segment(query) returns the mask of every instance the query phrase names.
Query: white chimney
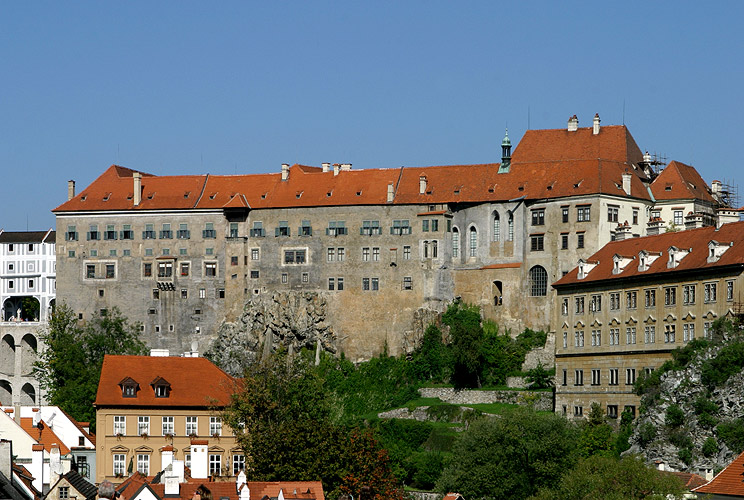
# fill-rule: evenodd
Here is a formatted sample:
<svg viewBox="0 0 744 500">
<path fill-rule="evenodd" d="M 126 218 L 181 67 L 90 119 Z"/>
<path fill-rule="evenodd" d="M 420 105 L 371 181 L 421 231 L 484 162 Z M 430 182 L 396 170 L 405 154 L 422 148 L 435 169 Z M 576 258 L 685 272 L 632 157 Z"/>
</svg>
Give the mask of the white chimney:
<svg viewBox="0 0 744 500">
<path fill-rule="evenodd" d="M 289 175 L 289 164 L 283 163 L 281 166 L 281 179 L 282 181 L 286 181 L 288 179 Z"/>
<path fill-rule="evenodd" d="M 8 480 L 12 480 L 12 441 L 2 439 L 0 442 L 0 471 Z"/>
<path fill-rule="evenodd" d="M 204 479 L 208 477 L 208 446 L 206 441 L 200 440 L 193 440 L 190 447 L 191 457 L 191 477 L 197 479 Z"/>
<path fill-rule="evenodd" d="M 161 468 L 164 469 L 171 465 L 173 463 L 174 455 L 173 447 L 170 444 L 161 448 Z"/>
<path fill-rule="evenodd" d="M 179 477 L 174 473 L 171 465 L 164 468 L 164 494 L 167 496 L 179 496 Z"/>
<path fill-rule="evenodd" d="M 343 163 L 345 164 L 341 164 L 341 170 L 344 171 L 350 171 L 352 167 L 352 164 L 350 163 Z"/>
<path fill-rule="evenodd" d="M 32 457 L 31 461 L 30 472 L 34 479 L 32 484 L 40 491 L 43 491 L 44 477 L 43 473 L 44 469 L 44 448 L 42 444 L 32 444 Z"/>
<path fill-rule="evenodd" d="M 246 474 L 242 469 L 238 474 L 236 480 L 236 487 L 238 495 L 240 500 L 250 500 L 250 491 L 247 485 L 246 480 Z"/>
<path fill-rule="evenodd" d="M 337 176 L 340 170 L 340 164 L 333 164 L 333 168 L 334 176 Z"/>
<path fill-rule="evenodd" d="M 40 412 L 38 408 L 34 408 L 32 411 L 33 415 L 32 416 L 32 423 L 34 427 L 38 427 L 39 424 L 41 420 L 41 416 Z"/>
<path fill-rule="evenodd" d="M 387 202 L 391 204 L 394 200 L 394 187 L 393 183 L 389 183 L 387 187 Z"/>
<path fill-rule="evenodd" d="M 598 114 L 597 112 L 593 120 L 593 135 L 598 135 L 600 131 L 600 118 Z"/>
<path fill-rule="evenodd" d="M 185 474 L 185 462 L 182 460 L 173 460 L 172 465 L 171 463 L 173 475 L 178 478 L 179 483 L 184 482 Z"/>
<path fill-rule="evenodd" d="M 427 180 L 426 176 L 422 175 L 421 175 L 419 179 L 419 194 L 425 194 L 426 192 L 427 184 Z"/>
<path fill-rule="evenodd" d="M 134 206 L 138 206 L 141 202 L 141 172 L 133 172 L 133 196 Z"/>
<path fill-rule="evenodd" d="M 58 443 L 52 443 L 49 455 L 49 466 L 50 472 L 49 483 L 50 485 L 56 483 L 59 478 L 63 473 L 61 459 L 60 449 Z"/>
<path fill-rule="evenodd" d="M 648 165 L 650 165 L 652 161 L 652 157 L 647 150 L 643 156 L 643 162 Z"/>
<path fill-rule="evenodd" d="M 68 180 L 68 201 L 74 198 L 75 196 L 75 181 L 73 180 Z"/>
<path fill-rule="evenodd" d="M 329 172 L 330 168 L 330 163 L 322 163 L 322 172 Z"/>
<path fill-rule="evenodd" d="M 722 185 L 721 181 L 717 180 L 713 180 L 711 183 L 711 189 L 712 195 L 717 199 L 720 194 L 722 189 Z"/>
<path fill-rule="evenodd" d="M 285 497 L 283 493 L 283 489 L 280 489 L 279 493 L 277 497 L 277 500 L 285 500 Z"/>
<path fill-rule="evenodd" d="M 622 174 L 622 187 L 626 195 L 630 196 L 631 194 L 631 178 L 632 174 L 631 174 L 627 171 Z"/>
<path fill-rule="evenodd" d="M 576 115 L 571 116 L 568 121 L 567 129 L 569 132 L 573 132 L 577 131 L 578 127 L 578 119 Z"/>
<path fill-rule="evenodd" d="M 169 355 L 169 350 L 167 349 L 156 349 L 154 348 L 150 350 L 150 356 L 153 357 L 168 357 Z"/>
</svg>

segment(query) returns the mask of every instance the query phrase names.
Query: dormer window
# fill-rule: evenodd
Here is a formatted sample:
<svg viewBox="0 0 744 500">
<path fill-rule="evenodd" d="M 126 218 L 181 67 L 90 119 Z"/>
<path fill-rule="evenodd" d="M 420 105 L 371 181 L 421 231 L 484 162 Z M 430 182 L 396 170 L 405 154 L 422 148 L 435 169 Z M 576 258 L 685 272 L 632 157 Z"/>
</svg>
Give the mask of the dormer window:
<svg viewBox="0 0 744 500">
<path fill-rule="evenodd" d="M 676 268 L 680 262 L 692 249 L 681 249 L 673 246 L 668 249 L 669 255 L 669 259 L 667 265 L 668 268 Z"/>
<path fill-rule="evenodd" d="M 152 381 L 150 385 L 152 386 L 156 397 L 159 398 L 165 398 L 169 397 L 171 386 L 168 381 L 161 377 L 157 377 L 156 379 Z"/>
<path fill-rule="evenodd" d="M 584 279 L 591 271 L 593 269 L 598 265 L 599 261 L 585 261 L 580 258 L 578 266 L 578 272 L 577 279 Z"/>
<path fill-rule="evenodd" d="M 661 252 L 649 252 L 645 250 L 641 250 L 638 255 L 639 261 L 638 271 L 641 272 L 647 271 L 656 259 L 661 256 Z"/>
<path fill-rule="evenodd" d="M 732 242 L 726 243 L 722 243 L 715 240 L 711 240 L 708 244 L 709 251 L 707 261 L 709 263 L 717 262 L 724 253 L 732 246 Z"/>
<path fill-rule="evenodd" d="M 617 254 L 613 255 L 613 274 L 618 274 L 624 271 L 625 267 L 635 258 L 633 257 L 628 257 Z"/>
<path fill-rule="evenodd" d="M 139 384 L 133 379 L 129 377 L 125 377 L 119 384 L 122 389 L 122 397 L 127 398 L 133 398 L 137 397 L 137 392 L 139 388 Z"/>
</svg>

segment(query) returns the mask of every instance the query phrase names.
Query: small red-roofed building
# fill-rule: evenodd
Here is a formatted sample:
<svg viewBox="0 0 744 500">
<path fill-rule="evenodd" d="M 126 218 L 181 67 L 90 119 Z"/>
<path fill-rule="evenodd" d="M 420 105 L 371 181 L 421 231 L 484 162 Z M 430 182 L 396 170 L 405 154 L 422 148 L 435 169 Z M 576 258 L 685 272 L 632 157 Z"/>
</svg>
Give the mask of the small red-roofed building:
<svg viewBox="0 0 744 500">
<path fill-rule="evenodd" d="M 443 498 L 442 500 L 465 500 L 463 496 L 458 493 L 447 493 Z"/>
<path fill-rule="evenodd" d="M 719 500 L 740 499 L 744 498 L 744 453 L 742 453 L 731 463 L 708 482 L 691 490 L 696 494 L 698 498 L 708 500 Z"/>
<path fill-rule="evenodd" d="M 556 328 L 556 411 L 577 418 L 584 417 L 592 403 L 599 403 L 609 418 L 618 418 L 625 408 L 635 414 L 640 398 L 633 393 L 633 384 L 642 373 L 649 373 L 669 359 L 673 350 L 682 347 L 693 339 L 711 337 L 713 322 L 718 318 L 741 316 L 744 312 L 744 221 L 722 225 L 623 240 L 609 243 L 553 284 L 558 301 L 554 321 Z"/>
<path fill-rule="evenodd" d="M 235 475 L 245 465 L 244 453 L 238 446 L 232 429 L 222 423 L 220 410 L 230 403 L 232 393 L 236 390 L 236 381 L 204 357 L 142 356 L 123 356 L 105 355 L 95 402 L 97 430 L 96 484 L 106 479 L 118 483 L 135 470 L 146 476 L 154 475 L 176 461 L 189 468 L 194 479 Z"/>
</svg>

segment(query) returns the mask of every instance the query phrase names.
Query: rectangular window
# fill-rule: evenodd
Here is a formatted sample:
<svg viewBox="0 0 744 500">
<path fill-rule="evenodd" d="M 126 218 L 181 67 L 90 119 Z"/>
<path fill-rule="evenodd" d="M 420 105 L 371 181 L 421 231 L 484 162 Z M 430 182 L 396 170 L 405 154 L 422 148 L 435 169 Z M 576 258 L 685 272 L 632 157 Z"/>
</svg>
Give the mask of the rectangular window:
<svg viewBox="0 0 744 500">
<path fill-rule="evenodd" d="M 562 315 L 566 316 L 568 315 L 569 307 L 569 299 L 567 298 L 563 298 L 562 301 Z"/>
<path fill-rule="evenodd" d="M 116 476 L 123 476 L 125 472 L 125 454 L 113 454 L 113 474 Z"/>
<path fill-rule="evenodd" d="M 114 435 L 122 435 L 122 436 L 126 434 L 126 416 L 114 416 L 114 427 L 113 431 Z"/>
<path fill-rule="evenodd" d="M 104 240 L 116 240 L 117 238 L 117 233 L 115 229 L 115 225 L 106 225 L 106 230 L 104 233 Z"/>
<path fill-rule="evenodd" d="M 214 228 L 214 223 L 208 222 L 206 223 L 205 224 L 205 228 L 202 232 L 202 237 L 205 239 L 212 239 L 216 238 L 216 232 Z"/>
<path fill-rule="evenodd" d="M 561 236 L 561 249 L 568 249 L 569 241 L 569 234 L 567 233 L 562 233 Z"/>
<path fill-rule="evenodd" d="M 690 305 L 695 304 L 696 285 L 683 285 L 683 305 Z"/>
<path fill-rule="evenodd" d="M 716 302 L 717 298 L 717 283 L 704 283 L 704 301 L 707 303 L 712 303 Z"/>
<path fill-rule="evenodd" d="M 338 291 L 342 291 L 344 288 L 344 278 L 342 277 L 338 277 L 337 280 L 337 289 Z"/>
<path fill-rule="evenodd" d="M 172 235 L 171 226 L 169 223 L 162 223 L 162 228 L 159 234 L 159 239 L 172 239 Z"/>
<path fill-rule="evenodd" d="M 544 249 L 544 235 L 531 235 L 530 239 L 531 241 L 531 251 L 543 251 Z"/>
<path fill-rule="evenodd" d="M 381 235 L 381 229 L 380 225 L 379 220 L 366 220 L 362 222 L 362 226 L 360 229 L 360 234 L 365 235 Z"/>
<path fill-rule="evenodd" d="M 147 454 L 137 454 L 137 471 L 145 476 L 149 476 L 149 468 L 150 456 Z"/>
<path fill-rule="evenodd" d="M 577 234 L 577 248 L 582 249 L 580 248 L 584 248 L 585 242 L 585 234 L 582 232 L 578 233 Z"/>
<path fill-rule="evenodd" d="M 575 297 L 575 314 L 582 314 L 584 313 L 585 303 L 585 298 L 583 297 Z"/>
<path fill-rule="evenodd" d="M 238 256 L 231 256 L 230 259 L 231 259 L 230 264 L 231 262 L 231 266 L 237 266 L 238 264 Z"/>
<path fill-rule="evenodd" d="M 601 346 L 601 330 L 592 330 L 592 346 L 597 347 Z"/>
<path fill-rule="evenodd" d="M 172 277 L 173 271 L 173 261 L 163 261 L 158 263 L 158 278 L 167 278 Z"/>
<path fill-rule="evenodd" d="M 78 239 L 78 234 L 76 230 L 76 226 L 67 226 L 67 231 L 65 234 L 65 240 L 68 241 L 77 241 Z"/>
<path fill-rule="evenodd" d="M 422 232 L 428 232 L 429 230 L 429 220 L 425 219 L 423 220 L 422 221 Z"/>
<path fill-rule="evenodd" d="M 566 349 L 568 345 L 568 332 L 563 331 L 563 348 Z"/>
<path fill-rule="evenodd" d="M 592 377 L 591 385 L 596 386 L 601 384 L 601 374 L 600 369 L 591 369 Z"/>
<path fill-rule="evenodd" d="M 636 344 L 636 328 L 634 327 L 627 327 L 626 330 L 626 345 L 631 345 Z"/>
<path fill-rule="evenodd" d="M 536 209 L 531 211 L 532 221 L 532 225 L 534 226 L 541 225 L 539 226 L 544 225 L 545 221 L 545 210 L 543 209 Z"/>
<path fill-rule="evenodd" d="M 368 261 L 369 261 L 370 252 L 370 248 L 368 247 L 363 247 L 362 250 L 362 258 L 361 260 L 365 262 Z"/>
<path fill-rule="evenodd" d="M 106 264 L 105 267 L 105 275 L 106 279 L 111 279 L 115 278 L 115 265 L 113 264 Z"/>
<path fill-rule="evenodd" d="M 207 277 L 216 277 L 217 275 L 217 263 L 213 262 L 205 262 L 204 265 L 204 276 Z"/>
<path fill-rule="evenodd" d="M 431 222 L 431 231 L 434 232 L 438 232 L 438 220 L 436 219 L 432 219 Z"/>
<path fill-rule="evenodd" d="M 607 405 L 607 417 L 613 419 L 617 419 L 618 417 L 618 405 Z"/>
<path fill-rule="evenodd" d="M 295 250 L 284 250 L 284 264 L 306 264 L 306 250 L 302 249 L 302 250 L 297 249 Z"/>
<path fill-rule="evenodd" d="M 375 291 L 379 290 L 379 278 L 371 278 L 371 288 L 374 292 Z"/>
<path fill-rule="evenodd" d="M 655 343 L 655 326 L 645 326 L 644 329 L 644 337 L 645 343 L 649 344 L 650 343 Z"/>
<path fill-rule="evenodd" d="M 150 416 L 138 416 L 138 435 L 145 435 L 150 433 Z"/>
<path fill-rule="evenodd" d="M 199 298 L 201 299 L 205 299 L 206 297 L 206 289 L 202 288 L 200 288 L 199 291 Z"/>
<path fill-rule="evenodd" d="M 618 221 L 619 207 L 615 206 L 609 206 L 608 209 L 608 222 L 612 222 L 617 223 Z"/>
<path fill-rule="evenodd" d="M 219 476 L 221 472 L 221 455 L 217 454 L 209 454 L 209 474 L 212 476 Z"/>
<path fill-rule="evenodd" d="M 236 476 L 241 471 L 245 469 L 245 456 L 241 454 L 234 454 L 232 457 L 233 460 L 232 475 Z"/>
<path fill-rule="evenodd" d="M 288 221 L 279 221 L 279 225 L 275 229 L 275 237 L 286 237 L 290 236 L 290 231 L 288 223 Z"/>
<path fill-rule="evenodd" d="M 626 385 L 632 385 L 635 383 L 636 377 L 636 370 L 633 368 L 627 368 L 626 371 Z"/>
<path fill-rule="evenodd" d="M 712 340 L 713 335 L 712 322 L 704 322 L 704 329 L 703 334 L 704 332 L 704 338 L 707 339 Z"/>
<path fill-rule="evenodd" d="M 362 278 L 362 290 L 367 291 L 370 289 L 370 279 L 368 278 Z"/>
<path fill-rule="evenodd" d="M 683 211 L 681 210 L 675 210 L 673 213 L 673 223 L 678 226 L 680 226 L 684 223 L 683 218 Z"/>
<path fill-rule="evenodd" d="M 601 312 L 602 308 L 602 296 L 598 294 L 596 294 L 591 296 L 591 301 L 590 308 L 591 312 Z"/>
<path fill-rule="evenodd" d="M 253 227 L 251 228 L 249 233 L 251 238 L 252 237 L 264 237 L 265 235 L 265 231 L 262 225 L 262 221 L 254 221 L 253 223 Z"/>
<path fill-rule="evenodd" d="M 412 277 L 408 276 L 403 278 L 403 290 L 411 290 L 412 288 Z"/>
<path fill-rule="evenodd" d="M 335 259 L 335 248 L 331 247 L 329 248 L 327 248 L 327 261 L 330 262 L 334 261 Z"/>
<path fill-rule="evenodd" d="M 589 206 L 581 206 L 577 207 L 577 222 L 586 222 L 590 221 L 590 211 L 591 207 Z"/>
<path fill-rule="evenodd" d="M 229 223 L 229 237 L 233 238 L 237 238 L 239 235 L 239 226 L 237 222 L 233 222 Z"/>
<path fill-rule="evenodd" d="M 565 207 L 561 207 L 562 215 L 562 222 L 564 223 L 568 223 L 569 219 L 569 207 L 567 206 L 563 206 Z"/>
<path fill-rule="evenodd" d="M 632 212 L 632 223 L 633 225 L 637 225 L 639 222 L 639 210 L 634 208 Z"/>
<path fill-rule="evenodd" d="M 281 276 L 281 283 L 283 284 L 287 284 L 288 282 L 288 273 L 282 273 Z"/>
<path fill-rule="evenodd" d="M 309 273 L 305 272 L 306 273 L 302 273 L 301 277 L 302 283 L 309 283 Z"/>
<path fill-rule="evenodd" d="M 299 227 L 298 234 L 300 236 L 312 236 L 312 229 L 311 222 L 308 220 L 302 220 L 301 226 Z"/>
<path fill-rule="evenodd" d="M 734 281 L 727 281 L 726 284 L 726 300 L 728 301 L 732 301 L 734 297 Z"/>
<path fill-rule="evenodd" d="M 618 292 L 612 292 L 609 294 L 610 302 L 610 310 L 619 310 L 620 308 L 620 293 Z"/>
<path fill-rule="evenodd" d="M 260 260 L 260 255 L 259 248 L 252 248 L 251 251 L 251 260 Z"/>
<path fill-rule="evenodd" d="M 87 235 L 87 238 L 89 241 L 94 240 L 100 240 L 100 235 L 98 231 L 98 226 L 96 225 L 90 225 L 89 227 L 89 231 Z M 13 251 L 12 245 L 10 245 L 9 251 Z"/>
<path fill-rule="evenodd" d="M 337 261 L 342 262 L 345 260 L 345 248 L 341 247 L 340 247 L 338 248 L 337 249 Z"/>
<path fill-rule="evenodd" d="M 180 224 L 179 225 L 179 229 L 177 232 L 177 238 L 180 239 L 190 239 L 190 232 L 188 229 L 188 224 L 182 223 Z"/>
<path fill-rule="evenodd" d="M 411 247 L 407 245 L 404 245 L 403 250 L 403 259 L 405 260 L 409 260 L 411 257 Z"/>
<path fill-rule="evenodd" d="M 373 247 L 372 250 L 372 261 L 379 261 L 380 259 L 380 248 L 378 247 Z"/>
<path fill-rule="evenodd" d="M 329 221 L 328 226 L 326 229 L 326 234 L 332 236 L 347 235 L 347 229 L 345 226 L 345 221 Z"/>
<path fill-rule="evenodd" d="M 174 416 L 162 416 L 162 432 L 163 436 L 172 435 L 174 434 Z M 163 386 L 158 386 L 161 387 Z"/>
<path fill-rule="evenodd" d="M 583 406 L 574 406 L 574 417 L 583 417 Z"/>
<path fill-rule="evenodd" d="M 221 417 L 210 417 L 210 436 L 222 436 L 222 421 Z"/>
<path fill-rule="evenodd" d="M 619 345 L 619 332 L 620 332 L 619 328 L 611 328 L 610 331 L 609 345 Z"/>
<path fill-rule="evenodd" d="M 335 279 L 333 278 L 328 278 L 328 289 L 329 291 L 333 291 L 335 288 Z"/>
<path fill-rule="evenodd" d="M 618 385 L 618 370 L 619 369 L 615 368 L 609 370 L 609 385 Z"/>
<path fill-rule="evenodd" d="M 562 372 L 562 385 L 565 386 L 567 385 L 567 369 L 563 369 Z"/>
<path fill-rule="evenodd" d="M 95 277 L 95 265 L 91 264 L 87 264 L 86 267 L 86 279 L 94 279 Z M 12 289 L 14 284 L 12 280 L 9 283 L 9 288 Z"/>
<path fill-rule="evenodd" d="M 665 289 L 664 287 L 665 299 L 665 306 L 672 306 L 676 305 L 676 287 L 666 287 Z"/>
<path fill-rule="evenodd" d="M 676 343 L 676 324 L 665 324 L 664 343 Z"/>
<path fill-rule="evenodd" d="M 583 385 L 583 370 L 581 369 L 576 369 L 575 372 L 575 381 L 574 386 L 579 386 Z"/>
<path fill-rule="evenodd" d="M 155 239 L 155 235 L 154 226 L 153 224 L 145 224 L 145 229 L 142 234 L 142 238 L 145 239 Z"/>
<path fill-rule="evenodd" d="M 636 309 L 637 303 L 637 293 L 636 291 L 632 291 L 630 292 L 626 292 L 626 308 L 629 309 Z"/>
<path fill-rule="evenodd" d="M 695 336 L 695 324 L 693 323 L 686 323 L 684 324 L 683 325 L 683 337 L 685 342 L 688 342 L 694 340 Z"/>
<path fill-rule="evenodd" d="M 186 416 L 186 426 L 185 431 L 187 436 L 194 436 L 198 435 L 198 417 L 194 416 Z"/>
<path fill-rule="evenodd" d="M 183 299 L 187 299 L 188 297 L 188 290 L 184 288 L 182 289 L 181 290 L 181 298 Z"/>
<path fill-rule="evenodd" d="M 391 234 L 396 235 L 406 235 L 411 234 L 411 228 L 408 220 L 393 220 L 393 224 L 390 229 Z"/>
<path fill-rule="evenodd" d="M 251 270 L 250 273 L 250 278 L 253 279 L 258 279 L 259 277 L 259 270 Z"/>
<path fill-rule="evenodd" d="M 656 290 L 654 289 L 648 289 L 644 291 L 645 295 L 645 307 L 648 308 L 652 308 L 656 306 Z"/>
<path fill-rule="evenodd" d="M 185 277 L 189 276 L 190 270 L 190 263 L 186 262 L 181 262 L 180 265 L 180 276 Z"/>
</svg>

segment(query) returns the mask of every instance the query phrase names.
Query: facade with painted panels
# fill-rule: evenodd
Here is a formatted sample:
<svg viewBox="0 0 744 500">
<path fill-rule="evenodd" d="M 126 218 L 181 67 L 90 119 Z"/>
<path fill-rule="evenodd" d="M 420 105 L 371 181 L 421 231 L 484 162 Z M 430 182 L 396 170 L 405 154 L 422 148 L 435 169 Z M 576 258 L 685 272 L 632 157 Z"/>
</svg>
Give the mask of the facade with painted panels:
<svg viewBox="0 0 744 500">
<path fill-rule="evenodd" d="M 56 236 L 53 230 L 34 232 L 12 232 L 0 230 L 0 324 L 0 405 L 20 404 L 25 405 L 40 404 L 43 400 L 38 382 L 33 376 L 33 367 L 41 341 L 40 336 L 54 306 L 56 293 L 56 255 L 55 248 Z"/>
<path fill-rule="evenodd" d="M 640 150 L 625 126 L 600 127 L 597 116 L 592 127 L 581 129 L 573 116 L 566 129 L 527 131 L 513 154 L 507 137 L 502 146 L 502 163 L 433 167 L 353 170 L 350 164 L 316 167 L 283 165 L 279 173 L 258 175 L 157 177 L 114 165 L 79 194 L 71 184 L 67 201 L 54 210 L 57 220 L 60 293 L 83 320 L 117 306 L 141 322 L 150 347 L 178 350 L 205 350 L 221 320 L 237 321 L 248 297 L 285 290 L 318 294 L 328 303 L 327 321 L 333 325 L 337 349 L 358 360 L 379 353 L 386 343 L 391 354 L 413 349 L 420 326 L 415 319 L 441 311 L 456 297 L 481 306 L 485 316 L 517 332 L 524 328 L 550 329 L 553 316 L 549 285 L 616 236 L 620 222 L 628 221 L 622 231 L 643 236 L 647 230 L 645 214 L 654 203 L 649 190 L 654 178 Z"/>
<path fill-rule="evenodd" d="M 696 338 L 710 337 L 713 322 L 719 318 L 737 316 L 742 313 L 744 275 L 744 223 L 739 222 L 691 230 L 618 241 L 608 244 L 552 286 L 557 290 L 556 326 L 556 411 L 575 417 L 584 417 L 593 402 L 598 402 L 609 417 L 617 418 L 626 407 L 636 411 L 640 399 L 632 391 L 634 382 L 643 373 L 659 367 L 671 357 L 671 352 Z"/>
</svg>

